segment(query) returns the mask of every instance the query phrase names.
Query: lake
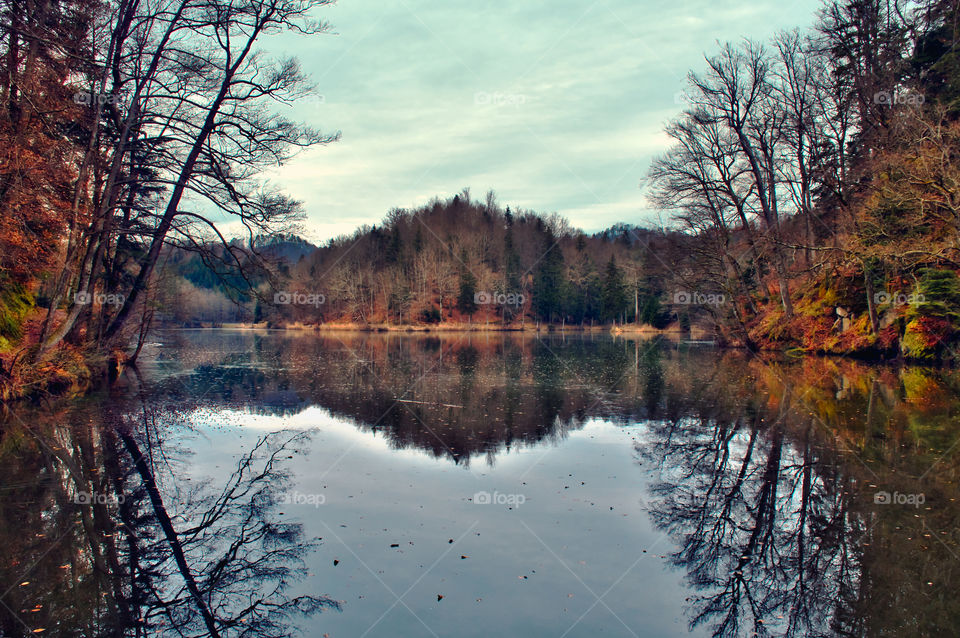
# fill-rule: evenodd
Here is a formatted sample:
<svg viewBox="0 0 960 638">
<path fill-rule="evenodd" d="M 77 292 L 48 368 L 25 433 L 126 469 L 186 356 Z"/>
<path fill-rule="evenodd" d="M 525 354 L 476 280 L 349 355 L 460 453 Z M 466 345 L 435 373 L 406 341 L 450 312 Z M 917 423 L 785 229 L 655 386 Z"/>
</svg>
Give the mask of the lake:
<svg viewBox="0 0 960 638">
<path fill-rule="evenodd" d="M 960 452 L 960 375 L 952 370 L 872 365 L 844 359 L 764 357 L 697 344 L 580 334 L 531 336 L 511 333 L 381 334 L 197 330 L 159 332 L 138 365 L 87 396 L 19 406 L 3 416 L 0 446 L 0 628 L 5 636 L 281 636 L 379 637 L 434 636 L 955 636 L 960 628 L 960 504 L 956 503 Z"/>
</svg>

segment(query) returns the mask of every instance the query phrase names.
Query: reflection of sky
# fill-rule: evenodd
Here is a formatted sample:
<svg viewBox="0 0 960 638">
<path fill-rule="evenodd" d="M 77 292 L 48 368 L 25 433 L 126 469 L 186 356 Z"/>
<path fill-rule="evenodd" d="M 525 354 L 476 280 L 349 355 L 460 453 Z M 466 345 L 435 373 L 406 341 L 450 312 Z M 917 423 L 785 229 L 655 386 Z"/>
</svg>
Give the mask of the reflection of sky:
<svg viewBox="0 0 960 638">
<path fill-rule="evenodd" d="M 209 425 L 219 428 L 231 426 L 257 432 L 261 435 L 282 430 L 307 430 L 312 432 L 312 440 L 322 442 L 329 440 L 349 448 L 361 447 L 370 452 L 381 454 L 400 455 L 408 459 L 434 459 L 433 455 L 413 447 L 401 450 L 392 449 L 387 438 L 375 431 L 362 431 L 348 421 L 333 416 L 328 409 L 317 406 L 312 406 L 292 415 L 284 416 L 252 413 L 248 410 L 236 409 L 219 409 L 212 411 L 201 408 L 184 417 L 194 425 L 201 427 Z"/>
<path fill-rule="evenodd" d="M 191 419 L 203 436 L 190 438 L 195 453 L 192 475 L 219 478 L 266 432 L 282 428 L 311 429 L 309 443 L 282 464 L 291 474 L 290 493 L 323 494 L 323 505 L 281 505 L 282 519 L 303 521 L 306 537 L 323 537 L 323 546 L 310 558 L 304 591 L 328 594 L 345 602 L 343 613 L 327 612 L 306 622 L 306 636 L 359 636 L 396 601 L 391 589 L 439 636 L 560 635 L 583 615 L 568 636 L 687 636 L 682 577 L 660 557 L 672 550 L 668 540 L 650 526 L 644 503 L 647 472 L 635 461 L 633 444 L 641 426 L 621 427 L 593 419 L 558 445 L 549 442 L 499 455 L 493 467 L 479 462 L 469 469 L 413 450 L 391 451 L 380 437 L 335 418 L 321 408 L 311 408 L 286 419 L 227 410 Z M 395 606 L 367 636 L 418 636 L 431 634 L 402 603 Z M 511 510 L 505 505 L 477 505 L 471 499 L 480 491 L 525 497 L 525 503 Z M 589 589 L 604 599 L 599 605 Z"/>
<path fill-rule="evenodd" d="M 764 39 L 778 29 L 809 26 L 820 1 L 690 0 L 674 3 L 628 0 L 526 2 L 520 3 L 345 0 L 319 14 L 333 25 L 333 34 L 303 38 L 276 35 L 267 45 L 277 55 L 296 55 L 316 83 L 321 99 L 303 100 L 286 111 L 326 131 L 342 130 L 342 140 L 330 146 L 312 150 L 276 172 L 274 180 L 307 205 L 309 237 L 315 241 L 346 233 L 364 223 L 378 223 L 390 208 L 421 205 L 434 196 L 449 196 L 467 186 L 478 199 L 491 187 L 505 204 L 567 215 L 574 224 L 594 232 L 617 221 L 640 222 L 651 217 L 638 186 L 652 157 L 664 150 L 663 124 L 681 109 L 685 73 L 703 67 L 702 54 L 715 50 L 717 40 Z"/>
</svg>

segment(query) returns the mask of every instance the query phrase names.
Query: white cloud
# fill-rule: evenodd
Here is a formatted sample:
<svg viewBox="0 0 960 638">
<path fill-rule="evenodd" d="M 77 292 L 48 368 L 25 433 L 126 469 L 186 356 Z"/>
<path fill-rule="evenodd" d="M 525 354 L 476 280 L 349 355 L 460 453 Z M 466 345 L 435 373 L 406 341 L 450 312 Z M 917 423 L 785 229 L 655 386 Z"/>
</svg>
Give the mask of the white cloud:
<svg viewBox="0 0 960 638">
<path fill-rule="evenodd" d="M 325 102 L 297 104 L 293 114 L 327 130 L 342 129 L 342 141 L 303 154 L 274 173 L 272 179 L 306 203 L 311 240 L 349 232 L 362 223 L 378 223 L 390 208 L 420 205 L 434 196 L 446 197 L 469 185 L 477 196 L 494 187 L 502 203 L 566 215 L 575 224 L 593 231 L 616 221 L 638 222 L 648 214 L 638 185 L 651 159 L 665 148 L 664 123 L 681 108 L 674 100 L 689 69 L 702 67 L 703 52 L 715 49 L 715 41 L 767 37 L 777 29 L 810 24 L 819 2 L 807 0 L 787 5 L 770 0 L 747 4 L 732 0 L 682 2 L 670 5 L 644 0 L 555 1 L 548 4 L 520 3 L 501 5 L 454 0 L 442 3 L 414 0 L 386 3 L 369 0 L 347 0 L 323 12 L 338 34 L 309 38 L 273 38 L 271 49 L 298 57 L 317 83 Z"/>
</svg>

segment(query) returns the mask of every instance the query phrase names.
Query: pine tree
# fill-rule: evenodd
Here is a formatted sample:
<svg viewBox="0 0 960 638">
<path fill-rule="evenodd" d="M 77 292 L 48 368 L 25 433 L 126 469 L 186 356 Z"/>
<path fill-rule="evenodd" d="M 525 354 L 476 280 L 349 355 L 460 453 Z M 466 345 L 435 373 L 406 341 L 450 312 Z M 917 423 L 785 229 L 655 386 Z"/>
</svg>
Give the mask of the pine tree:
<svg viewBox="0 0 960 638">
<path fill-rule="evenodd" d="M 544 254 L 538 267 L 534 282 L 533 299 L 534 309 L 538 317 L 545 321 L 552 321 L 562 315 L 568 286 L 565 277 L 565 270 L 564 259 L 559 245 L 555 240 L 551 232 L 545 233 Z"/>
<path fill-rule="evenodd" d="M 473 314 L 477 311 L 477 307 L 475 298 L 477 282 L 476 277 L 468 269 L 464 268 L 460 276 L 460 285 L 457 303 L 458 309 L 463 313 L 468 315 L 472 319 Z"/>
<path fill-rule="evenodd" d="M 400 236 L 400 230 L 398 225 L 394 225 L 391 231 L 389 242 L 386 248 L 386 260 L 388 264 L 391 264 L 400 262 L 402 258 L 402 240 Z"/>
<path fill-rule="evenodd" d="M 612 255 L 605 270 L 602 288 L 602 300 L 601 304 L 602 320 L 616 320 L 627 308 L 629 300 L 623 276 Z"/>
</svg>

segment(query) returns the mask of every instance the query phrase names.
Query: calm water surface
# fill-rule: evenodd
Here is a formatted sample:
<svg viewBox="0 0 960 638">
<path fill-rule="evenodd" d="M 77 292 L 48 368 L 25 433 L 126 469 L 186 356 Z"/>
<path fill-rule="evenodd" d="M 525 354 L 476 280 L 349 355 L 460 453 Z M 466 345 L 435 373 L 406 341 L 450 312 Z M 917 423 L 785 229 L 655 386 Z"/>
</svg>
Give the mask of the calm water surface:
<svg viewBox="0 0 960 638">
<path fill-rule="evenodd" d="M 422 336 L 181 331 L 160 333 L 136 368 L 88 397 L 17 407 L 0 421 L 0 631 L 7 636 L 360 636 L 928 636 L 960 634 L 960 504 L 956 503 L 960 449 L 960 375 L 953 371 L 875 366 L 830 359 L 765 359 L 703 346 L 585 336 L 452 335 Z"/>
</svg>

